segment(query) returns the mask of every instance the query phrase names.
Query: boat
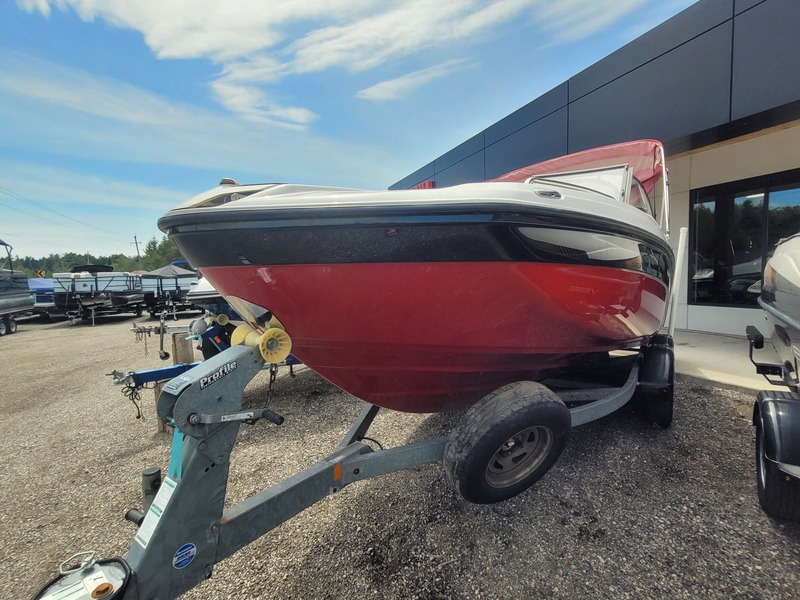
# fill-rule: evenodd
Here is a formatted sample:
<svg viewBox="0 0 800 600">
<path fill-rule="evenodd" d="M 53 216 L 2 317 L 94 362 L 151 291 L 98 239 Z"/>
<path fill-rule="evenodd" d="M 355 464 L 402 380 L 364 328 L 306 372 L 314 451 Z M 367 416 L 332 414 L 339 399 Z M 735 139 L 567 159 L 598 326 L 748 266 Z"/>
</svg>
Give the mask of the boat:
<svg viewBox="0 0 800 600">
<path fill-rule="evenodd" d="M 750 357 L 757 369 L 771 384 L 786 386 L 789 391 L 764 390 L 759 392 L 753 408 L 753 424 L 756 429 L 755 467 L 758 498 L 763 509 L 774 518 L 800 522 L 800 377 L 798 373 L 798 347 L 800 343 L 800 232 L 778 242 L 764 269 L 758 302 L 764 312 L 771 341 L 779 362 L 764 363 L 754 359 L 754 351 L 764 348 L 764 336 L 756 326 L 748 326 L 746 330 L 750 345 Z"/>
<path fill-rule="evenodd" d="M 85 320 L 99 314 L 113 314 L 125 312 L 132 312 L 141 315 L 144 297 L 140 275 L 124 272 L 115 272 L 111 266 L 103 265 L 80 265 L 71 268 L 69 272 L 53 273 L 54 290 L 53 298 L 57 311 L 70 316 L 78 316 Z"/>
<path fill-rule="evenodd" d="M 33 309 L 35 301 L 34 296 L 29 288 L 26 274 L 22 271 L 14 268 L 11 253 L 12 247 L 0 239 L 0 246 L 4 247 L 6 256 L 3 257 L 3 263 L 0 269 L 0 335 L 16 332 L 16 325 L 15 316 L 29 312 Z"/>
<path fill-rule="evenodd" d="M 28 279 L 28 284 L 35 297 L 35 303 L 33 308 L 33 312 L 46 319 L 48 319 L 57 312 L 56 306 L 53 298 L 54 290 L 53 278 L 38 277 Z"/>
<path fill-rule="evenodd" d="M 156 270 L 141 273 L 142 290 L 144 294 L 144 302 L 152 318 L 164 309 L 170 312 L 176 312 L 193 308 L 192 303 L 186 299 L 192 285 L 201 277 L 194 271 L 173 264 L 169 264 Z"/>
<path fill-rule="evenodd" d="M 241 184 L 229 179 L 168 212 L 157 223 L 184 255 L 255 330 L 264 331 L 275 316 L 291 338 L 291 353 L 329 381 L 370 404 L 401 411 L 434 412 L 468 407 L 491 391 L 511 382 L 542 380 L 608 357 L 610 352 L 644 347 L 659 330 L 666 314 L 674 256 L 668 241 L 669 204 L 663 145 L 654 140 L 642 140 L 583 151 L 513 171 L 490 181 L 429 189 L 374 191 L 291 184 Z M 659 211 L 649 196 L 661 179 Z"/>
</svg>

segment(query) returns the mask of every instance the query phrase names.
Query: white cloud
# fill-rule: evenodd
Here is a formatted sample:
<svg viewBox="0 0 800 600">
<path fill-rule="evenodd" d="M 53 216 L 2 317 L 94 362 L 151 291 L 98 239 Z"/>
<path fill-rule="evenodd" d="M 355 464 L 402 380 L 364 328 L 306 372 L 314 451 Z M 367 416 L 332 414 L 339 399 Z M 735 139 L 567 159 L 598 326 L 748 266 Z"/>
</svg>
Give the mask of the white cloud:
<svg viewBox="0 0 800 600">
<path fill-rule="evenodd" d="M 160 187 L 40 165 L 11 161 L 0 161 L 0 203 L 3 207 L 2 237 L 14 246 L 16 255 L 39 256 L 70 251 L 82 252 L 89 251 L 95 254 L 134 253 L 130 245 L 136 234 L 141 242 L 160 235 L 156 227 L 156 220 L 170 208 L 185 200 L 188 194 Z"/>
<path fill-rule="evenodd" d="M 70 205 L 88 205 L 149 210 L 154 209 L 165 211 L 186 199 L 186 193 L 165 188 L 89 174 L 79 173 L 65 169 L 15 161 L 0 161 L 0 187 L 12 190 L 28 199 L 38 202 L 53 202 L 66 205 L 58 212 L 67 212 L 71 210 Z M 0 200 L 8 200 L 8 196 L 0 188 Z M 21 204 L 27 210 L 35 210 L 28 206 Z"/>
<path fill-rule="evenodd" d="M 394 79 L 384 81 L 367 88 L 361 90 L 356 93 L 356 97 L 376 102 L 382 102 L 402 99 L 414 90 L 465 66 L 465 60 L 454 60 L 429 68 L 416 71 Z"/>
<path fill-rule="evenodd" d="M 266 119 L 244 122 L 228 114 L 174 101 L 107 77 L 96 77 L 86 72 L 8 51 L 4 56 L 4 69 L 0 71 L 0 120 L 4 125 L 6 140 L 12 139 L 18 150 L 42 151 L 102 160 L 112 160 L 213 170 L 216 177 L 235 173 L 253 178 L 352 186 L 386 187 L 401 174 L 391 168 L 392 158 L 376 147 L 332 140 L 305 132 L 301 135 L 284 127 L 276 127 Z M 288 117 L 296 121 L 307 121 L 312 116 L 299 109 Z M 273 107 L 274 117 L 285 117 L 287 108 Z"/>
<path fill-rule="evenodd" d="M 604 2 L 581 0 L 558 0 L 558 2 L 543 2 L 535 12 L 535 19 L 552 37 L 551 44 L 556 43 L 562 44 L 575 42 L 586 38 L 604 29 L 635 9 L 645 4 L 646 0 L 616 0 L 612 2 Z"/>
<path fill-rule="evenodd" d="M 133 124 L 156 126 L 165 126 L 180 120 L 181 114 L 172 103 L 119 80 L 89 74 L 83 71 L 25 55 L 7 51 L 4 55 L 5 66 L 0 72 L 0 90 L 82 112 L 96 117 L 123 120 Z"/>
<path fill-rule="evenodd" d="M 159 58 L 180 59 L 198 58 L 210 60 L 222 67 L 220 78 L 212 83 L 215 94 L 223 106 L 246 119 L 305 127 L 316 117 L 303 106 L 281 106 L 267 90 L 287 75 L 309 73 L 335 68 L 358 72 L 377 67 L 389 61 L 448 45 L 452 51 L 459 51 L 453 44 L 470 44 L 499 25 L 537 9 L 543 0 L 332 0 L 284 0 L 266 7 L 261 0 L 173 0 L 169 2 L 153 0 L 18 0 L 18 5 L 25 10 L 48 16 L 53 8 L 73 10 L 85 21 L 102 19 L 115 26 L 141 32 L 146 43 Z M 579 0 L 593 5 L 596 0 Z"/>
<path fill-rule="evenodd" d="M 152 51 L 161 59 L 206 59 L 221 65 L 222 73 L 212 84 L 214 94 L 223 107 L 246 120 L 304 128 L 318 117 L 305 107 L 280 104 L 268 89 L 289 74 L 307 74 L 334 68 L 362 72 L 411 55 L 447 47 L 452 55 L 490 34 L 493 29 L 514 19 L 537 24 L 550 34 L 550 43 L 572 42 L 595 33 L 642 4 L 646 0 L 619 0 L 611 3 L 594 0 L 346 0 L 284 0 L 267 5 L 261 0 L 135 0 L 16 0 L 22 9 L 48 16 L 53 8 L 74 10 L 84 21 L 102 19 L 115 26 L 141 32 Z M 405 86 L 406 95 L 414 88 L 412 78 L 358 92 L 361 98 L 399 97 L 390 91 Z"/>
<path fill-rule="evenodd" d="M 414 0 L 410 2 L 381 4 L 390 8 L 345 25 L 334 25 L 313 30 L 292 44 L 288 50 L 293 54 L 292 69 L 296 72 L 311 72 L 337 67 L 360 71 L 376 67 L 388 61 L 467 38 L 510 19 L 534 4 L 536 0 L 501 0 L 484 6 L 478 1 L 436 0 Z"/>
</svg>

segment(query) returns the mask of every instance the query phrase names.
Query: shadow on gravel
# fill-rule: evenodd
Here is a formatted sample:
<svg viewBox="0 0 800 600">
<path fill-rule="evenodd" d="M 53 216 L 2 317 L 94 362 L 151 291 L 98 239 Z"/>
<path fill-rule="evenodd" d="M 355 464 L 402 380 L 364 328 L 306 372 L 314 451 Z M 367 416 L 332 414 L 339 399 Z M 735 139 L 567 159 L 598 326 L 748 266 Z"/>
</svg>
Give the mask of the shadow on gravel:
<svg viewBox="0 0 800 600">
<path fill-rule="evenodd" d="M 296 527 L 303 531 L 302 541 L 288 545 L 278 543 L 254 565 L 250 576 L 257 578 L 259 566 L 282 573 L 280 580 L 266 582 L 272 597 L 338 597 L 378 593 L 382 598 L 639 597 L 791 597 L 800 587 L 800 525 L 772 523 L 759 508 L 752 474 L 752 430 L 740 407 L 750 399 L 717 390 L 678 385 L 674 427 L 665 430 L 645 424 L 631 405 L 601 420 L 573 430 L 569 444 L 553 469 L 528 492 L 497 505 L 468 505 L 450 488 L 441 465 L 429 465 L 355 484 L 279 528 L 276 540 L 283 539 Z M 458 419 L 457 413 L 430 415 L 408 431 L 408 442 L 445 435 Z M 392 413 L 386 423 L 405 426 L 407 415 Z"/>
</svg>

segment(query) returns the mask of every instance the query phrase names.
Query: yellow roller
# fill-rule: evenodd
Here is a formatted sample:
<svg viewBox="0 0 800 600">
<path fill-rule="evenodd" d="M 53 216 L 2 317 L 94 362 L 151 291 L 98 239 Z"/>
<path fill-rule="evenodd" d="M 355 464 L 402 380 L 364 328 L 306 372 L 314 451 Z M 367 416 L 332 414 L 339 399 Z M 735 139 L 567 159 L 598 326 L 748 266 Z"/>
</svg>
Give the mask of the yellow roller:
<svg viewBox="0 0 800 600">
<path fill-rule="evenodd" d="M 215 317 L 215 319 L 216 323 L 222 326 L 226 326 L 229 323 L 230 319 L 228 315 L 224 314 L 220 314 Z"/>
<path fill-rule="evenodd" d="M 283 330 L 285 330 L 285 328 L 279 320 L 274 316 L 273 316 L 267 324 L 268 329 L 269 328 L 277 328 Z"/>
<path fill-rule="evenodd" d="M 267 363 L 278 363 L 284 361 L 289 356 L 292 346 L 291 338 L 284 330 L 276 327 L 272 327 L 265 332 L 260 338 L 258 343 L 261 354 Z"/>
<path fill-rule="evenodd" d="M 231 345 L 233 346 L 243 344 L 250 347 L 258 345 L 261 333 L 248 325 L 240 325 L 231 333 Z"/>
</svg>

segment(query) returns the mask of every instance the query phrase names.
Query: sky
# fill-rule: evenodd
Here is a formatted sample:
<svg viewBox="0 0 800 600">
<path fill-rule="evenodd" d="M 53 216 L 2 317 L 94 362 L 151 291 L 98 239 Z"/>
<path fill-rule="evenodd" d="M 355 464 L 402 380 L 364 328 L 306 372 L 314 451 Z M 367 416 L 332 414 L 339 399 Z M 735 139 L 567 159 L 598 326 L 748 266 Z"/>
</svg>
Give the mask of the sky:
<svg viewBox="0 0 800 600">
<path fill-rule="evenodd" d="M 14 247 L 13 255 L 39 257 L 69 252 L 134 256 L 150 238 L 163 238 L 155 222 L 169 209 L 231 176 L 241 183 L 288 182 L 384 189 L 689 6 L 694 0 L 49 0 L 0 0 L 0 238 Z"/>
</svg>

